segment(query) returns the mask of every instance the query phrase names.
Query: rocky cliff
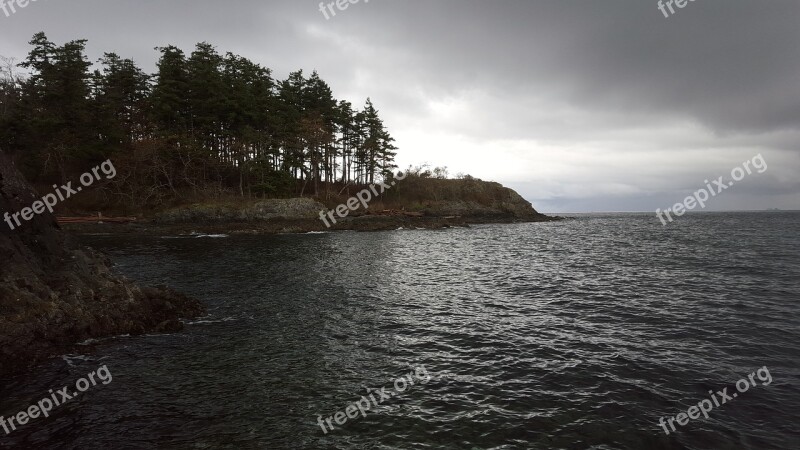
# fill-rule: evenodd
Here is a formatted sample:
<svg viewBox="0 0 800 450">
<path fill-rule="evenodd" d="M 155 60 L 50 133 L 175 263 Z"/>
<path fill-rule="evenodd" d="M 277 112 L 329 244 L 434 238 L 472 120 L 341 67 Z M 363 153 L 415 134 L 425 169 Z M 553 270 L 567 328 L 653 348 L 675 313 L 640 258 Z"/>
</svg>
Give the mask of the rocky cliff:
<svg viewBox="0 0 800 450">
<path fill-rule="evenodd" d="M 177 319 L 196 317 L 204 312 L 199 302 L 167 288 L 141 288 L 111 272 L 109 262 L 95 251 L 69 246 L 52 215 L 45 212 L 13 230 L 5 221 L 0 222 L 0 325 L 0 375 L 21 370 L 44 358 L 83 340 L 119 334 L 139 334 L 147 332 L 179 330 L 183 324 Z M 37 197 L 6 155 L 0 152 L 0 214 L 16 212 L 33 204 Z"/>
</svg>

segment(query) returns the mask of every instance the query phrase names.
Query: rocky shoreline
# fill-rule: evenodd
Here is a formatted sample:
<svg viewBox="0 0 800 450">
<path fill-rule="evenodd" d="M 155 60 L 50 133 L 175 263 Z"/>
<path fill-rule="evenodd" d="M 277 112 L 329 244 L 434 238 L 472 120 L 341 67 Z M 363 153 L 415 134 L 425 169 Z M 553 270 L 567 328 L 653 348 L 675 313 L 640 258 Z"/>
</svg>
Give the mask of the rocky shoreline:
<svg viewBox="0 0 800 450">
<path fill-rule="evenodd" d="M 0 225 L 0 256 L 3 260 L 0 270 L 0 376 L 21 372 L 50 356 L 65 353 L 76 344 L 88 339 L 127 334 L 133 335 L 154 332 L 173 332 L 182 329 L 181 319 L 195 318 L 204 314 L 204 307 L 200 302 L 166 287 L 140 287 L 112 272 L 109 260 L 92 250 L 71 245 L 53 216 L 45 211 L 15 230 Z M 34 202 L 36 195 L 8 158 L 0 151 L 0 211 L 18 211 Z"/>
<path fill-rule="evenodd" d="M 476 224 L 534 222 L 549 222 L 563 219 L 538 213 L 532 206 L 509 188 L 505 194 L 509 197 L 489 206 L 467 201 L 447 201 L 429 202 L 413 211 L 405 209 L 359 211 L 342 218 L 337 218 L 334 224 L 329 218 L 330 228 L 320 218 L 320 213 L 331 209 L 310 198 L 279 199 L 261 200 L 229 204 L 224 203 L 200 204 L 176 208 L 154 214 L 150 217 L 127 223 L 69 223 L 63 225 L 64 229 L 78 233 L 163 234 L 169 235 L 199 233 L 204 234 L 274 234 L 334 231 L 359 231 L 363 232 L 395 230 L 400 228 L 411 229 L 438 229 L 469 226 Z"/>
<path fill-rule="evenodd" d="M 362 217 L 347 218 L 328 228 L 318 219 L 274 219 L 257 222 L 249 222 L 233 221 L 229 222 L 183 223 L 166 224 L 149 221 L 122 224 L 108 223 L 95 223 L 67 224 L 62 227 L 67 231 L 79 234 L 129 234 L 152 235 L 222 234 L 301 234 L 315 232 L 355 231 L 364 232 L 387 231 L 401 229 L 440 229 L 464 227 L 481 224 L 532 222 L 548 222 L 560 220 L 562 218 L 546 216 L 540 220 L 517 220 L 513 218 L 493 217 L 402 217 L 380 216 L 360 216 Z"/>
</svg>

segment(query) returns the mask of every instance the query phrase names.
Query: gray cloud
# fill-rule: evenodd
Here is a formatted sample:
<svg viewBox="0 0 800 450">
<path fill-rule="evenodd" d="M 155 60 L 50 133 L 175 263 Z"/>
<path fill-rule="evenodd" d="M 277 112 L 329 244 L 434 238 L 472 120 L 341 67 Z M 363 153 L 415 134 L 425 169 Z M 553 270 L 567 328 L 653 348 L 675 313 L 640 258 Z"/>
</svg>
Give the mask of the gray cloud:
<svg viewBox="0 0 800 450">
<path fill-rule="evenodd" d="M 207 41 L 271 67 L 280 78 L 299 68 L 318 69 L 339 96 L 360 105 L 368 95 L 374 99 L 401 147 L 401 163 L 428 162 L 512 185 L 543 210 L 652 210 L 677 202 L 684 191 L 698 187 L 705 177 L 725 173 L 744 159 L 761 152 L 772 162 L 769 172 L 740 185 L 717 204 L 727 209 L 800 208 L 798 140 L 800 129 L 800 89 L 799 2 L 788 0 L 697 0 L 666 20 L 653 0 L 481 0 L 373 0 L 352 5 L 327 21 L 318 10 L 319 1 L 269 1 L 39 0 L 7 18 L 0 13 L 0 55 L 23 57 L 32 34 L 43 29 L 56 42 L 86 37 L 93 60 L 108 50 L 136 59 L 148 72 L 154 69 L 156 45 L 175 44 L 189 51 L 196 42 Z"/>
</svg>

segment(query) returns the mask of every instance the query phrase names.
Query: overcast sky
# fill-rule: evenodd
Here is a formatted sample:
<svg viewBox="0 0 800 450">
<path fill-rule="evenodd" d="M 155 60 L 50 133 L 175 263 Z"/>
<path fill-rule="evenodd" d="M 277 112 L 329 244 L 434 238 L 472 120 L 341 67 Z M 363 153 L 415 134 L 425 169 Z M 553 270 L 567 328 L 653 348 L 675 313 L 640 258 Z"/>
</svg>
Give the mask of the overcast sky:
<svg viewBox="0 0 800 450">
<path fill-rule="evenodd" d="M 800 2 L 796 0 L 696 0 L 666 19 L 653 0 L 362 0 L 327 20 L 319 10 L 319 1 L 303 0 L 37 0 L 7 17 L 0 9 L 0 55 L 24 58 L 32 34 L 43 30 L 56 43 L 85 38 L 92 61 L 111 51 L 135 60 L 146 71 L 153 72 L 158 53 L 152 48 L 174 43 L 189 53 L 196 42 L 209 41 L 221 52 L 238 53 L 272 69 L 282 79 L 295 69 L 317 70 L 338 96 L 360 106 L 370 96 L 400 148 L 398 161 L 402 167 L 424 163 L 502 183 L 517 190 L 542 212 L 647 211 L 669 207 L 703 186 L 755 156 L 761 153 L 769 166 L 765 173 L 754 173 L 713 199 L 706 210 L 800 209 Z"/>
</svg>

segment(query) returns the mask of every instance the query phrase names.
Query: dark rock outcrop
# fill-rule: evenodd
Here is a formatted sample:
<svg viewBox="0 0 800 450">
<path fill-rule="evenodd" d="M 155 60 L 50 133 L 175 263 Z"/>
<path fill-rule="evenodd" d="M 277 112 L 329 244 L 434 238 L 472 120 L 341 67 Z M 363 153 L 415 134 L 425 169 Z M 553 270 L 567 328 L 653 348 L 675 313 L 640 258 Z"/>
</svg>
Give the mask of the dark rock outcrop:
<svg viewBox="0 0 800 450">
<path fill-rule="evenodd" d="M 5 221 L 0 221 L 0 375 L 20 371 L 46 357 L 84 340 L 115 335 L 179 330 L 182 326 L 178 319 L 197 317 L 205 310 L 199 302 L 167 288 L 141 288 L 111 272 L 109 261 L 90 249 L 71 248 L 53 216 L 46 211 L 12 230 Z M 38 198 L 7 156 L 0 152 L 0 214 L 16 212 L 33 204 Z"/>
<path fill-rule="evenodd" d="M 456 216 L 465 218 L 470 222 L 476 223 L 485 222 L 538 222 L 552 220 L 552 218 L 542 214 L 535 210 L 531 204 L 512 189 L 503 187 L 496 183 L 483 182 L 484 185 L 494 188 L 492 202 L 482 203 L 471 200 L 428 201 L 421 211 L 427 216 L 437 217 Z"/>
</svg>

